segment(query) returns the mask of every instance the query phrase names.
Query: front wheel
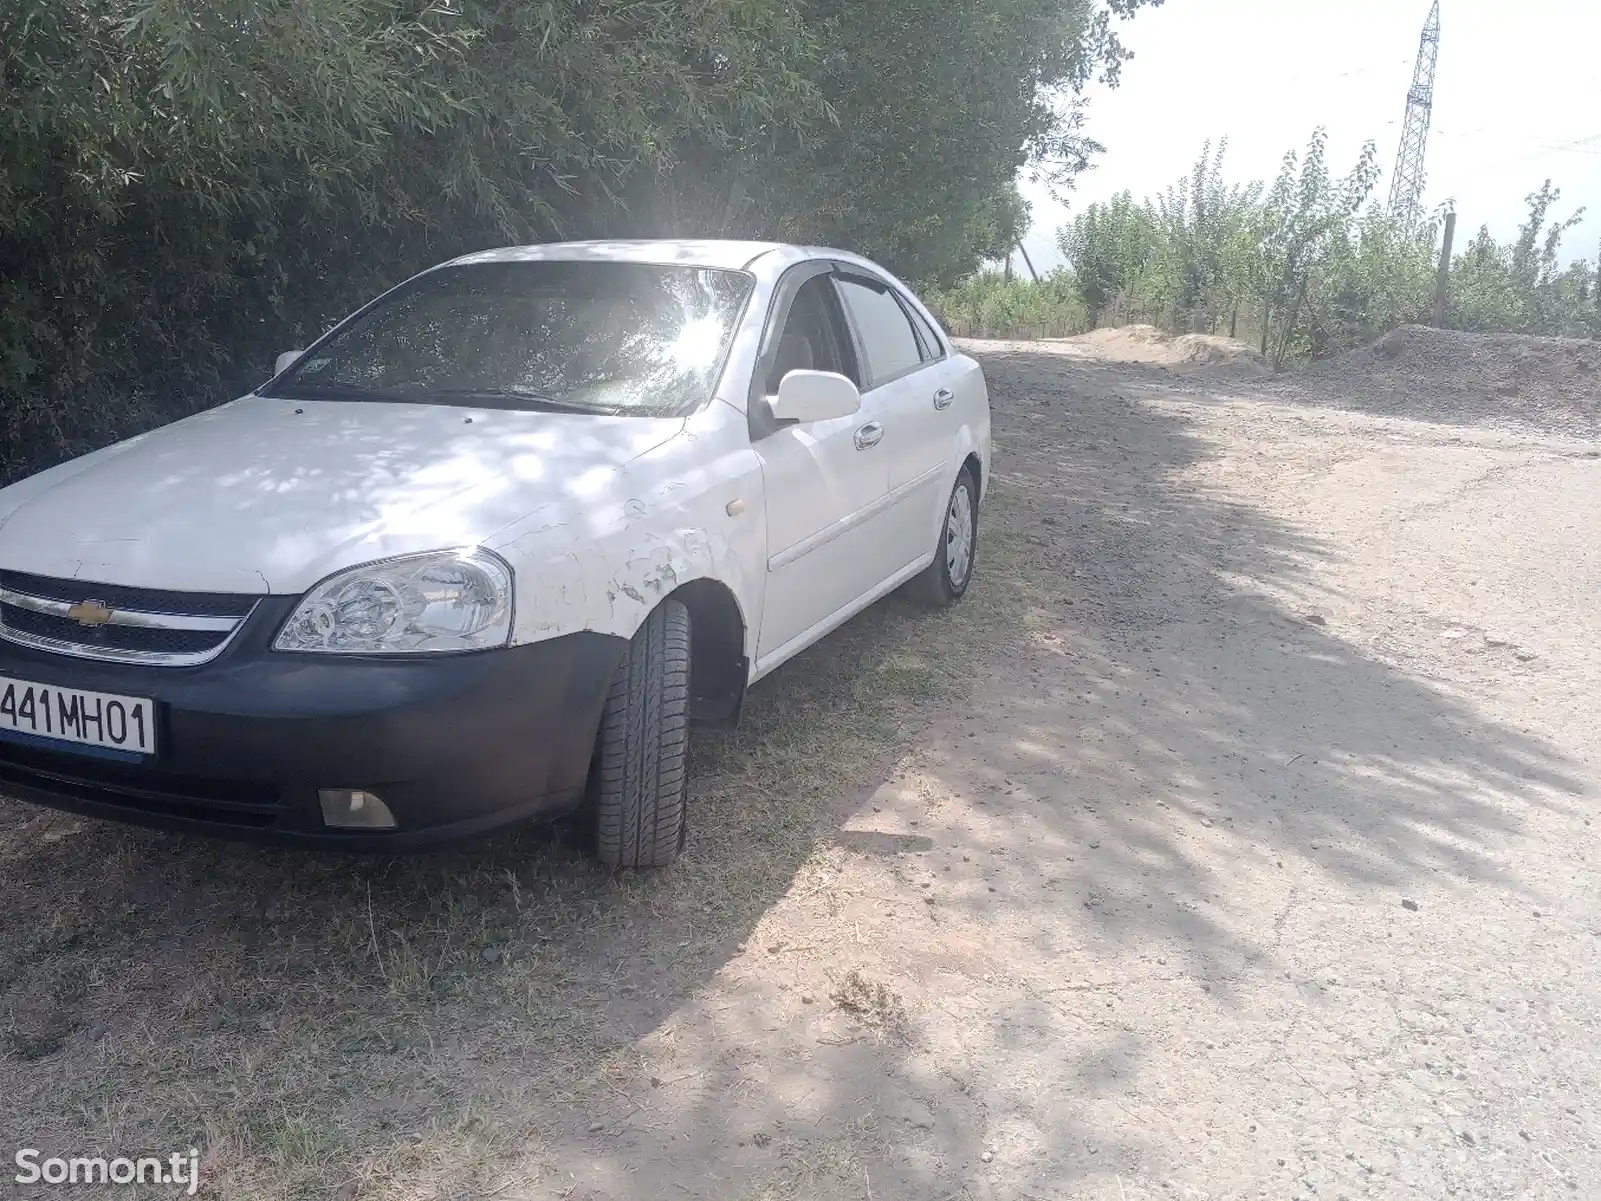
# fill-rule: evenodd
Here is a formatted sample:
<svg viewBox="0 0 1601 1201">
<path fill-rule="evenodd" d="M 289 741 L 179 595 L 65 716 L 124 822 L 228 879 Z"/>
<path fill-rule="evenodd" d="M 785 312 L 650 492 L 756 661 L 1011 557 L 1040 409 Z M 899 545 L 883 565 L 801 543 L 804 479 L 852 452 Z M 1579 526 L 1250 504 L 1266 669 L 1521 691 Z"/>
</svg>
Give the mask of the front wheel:
<svg viewBox="0 0 1601 1201">
<path fill-rule="evenodd" d="M 670 599 L 657 608 L 634 636 L 619 665 L 603 710 L 595 757 L 594 794 L 597 856 L 607 866 L 634 868 L 665 867 L 676 860 L 684 847 L 686 833 L 690 700 L 691 626 L 688 609 L 680 602 Z"/>
<path fill-rule="evenodd" d="M 947 606 L 961 599 L 971 583 L 976 555 L 978 524 L 978 492 L 975 478 L 970 467 L 964 466 L 956 481 L 947 506 L 934 561 L 914 581 L 914 589 L 926 602 L 939 606 Z"/>
</svg>

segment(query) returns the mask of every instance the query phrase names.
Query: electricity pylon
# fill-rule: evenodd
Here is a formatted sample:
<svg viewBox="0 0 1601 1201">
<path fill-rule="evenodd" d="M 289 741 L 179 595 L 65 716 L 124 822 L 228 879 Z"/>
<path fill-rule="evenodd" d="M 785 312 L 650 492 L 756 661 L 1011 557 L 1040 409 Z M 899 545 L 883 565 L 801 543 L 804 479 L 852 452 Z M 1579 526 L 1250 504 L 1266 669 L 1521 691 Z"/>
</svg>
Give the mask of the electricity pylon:
<svg viewBox="0 0 1601 1201">
<path fill-rule="evenodd" d="M 1405 120 L 1395 166 L 1389 203 L 1390 212 L 1408 228 L 1415 226 L 1422 214 L 1422 197 L 1425 181 L 1425 158 L 1432 117 L 1433 89 L 1440 39 L 1440 19 L 1439 0 L 1435 0 L 1423 30 L 1412 84 L 1408 94 Z"/>
</svg>

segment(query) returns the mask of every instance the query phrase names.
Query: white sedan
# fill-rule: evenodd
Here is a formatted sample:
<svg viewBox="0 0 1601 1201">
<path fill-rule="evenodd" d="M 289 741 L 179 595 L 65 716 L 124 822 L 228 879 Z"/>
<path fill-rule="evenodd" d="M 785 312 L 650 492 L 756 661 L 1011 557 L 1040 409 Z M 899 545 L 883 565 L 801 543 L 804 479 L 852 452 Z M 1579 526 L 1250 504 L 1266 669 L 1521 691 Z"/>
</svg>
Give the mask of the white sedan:
<svg viewBox="0 0 1601 1201">
<path fill-rule="evenodd" d="M 588 807 L 604 863 L 647 867 L 672 862 L 684 844 L 689 725 L 737 721 L 747 687 L 881 597 L 909 581 L 937 603 L 960 599 L 973 579 L 979 505 L 990 475 L 990 419 L 985 379 L 906 287 L 873 263 L 845 252 L 759 243 L 662 241 L 538 245 L 473 254 L 425 271 L 372 301 L 305 350 L 280 357 L 276 376 L 247 396 L 50 469 L 0 490 L 0 790 L 87 814 L 210 833 L 370 849 L 421 848 L 525 818 Z"/>
</svg>

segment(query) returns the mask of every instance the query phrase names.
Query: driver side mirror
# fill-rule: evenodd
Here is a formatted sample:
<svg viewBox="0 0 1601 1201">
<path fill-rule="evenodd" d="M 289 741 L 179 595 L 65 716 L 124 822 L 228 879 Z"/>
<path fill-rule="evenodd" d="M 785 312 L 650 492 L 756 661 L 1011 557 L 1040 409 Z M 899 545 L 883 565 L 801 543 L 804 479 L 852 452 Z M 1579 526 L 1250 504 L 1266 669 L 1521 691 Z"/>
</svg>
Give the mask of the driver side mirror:
<svg viewBox="0 0 1601 1201">
<path fill-rule="evenodd" d="M 861 394 L 856 384 L 844 375 L 832 372 L 799 369 L 788 372 L 781 380 L 777 395 L 767 400 L 774 419 L 781 421 L 813 422 L 848 416 L 858 412 L 861 405 Z"/>
<path fill-rule="evenodd" d="M 274 377 L 282 373 L 296 361 L 304 352 L 303 350 L 292 350 L 278 355 L 275 362 Z"/>
</svg>

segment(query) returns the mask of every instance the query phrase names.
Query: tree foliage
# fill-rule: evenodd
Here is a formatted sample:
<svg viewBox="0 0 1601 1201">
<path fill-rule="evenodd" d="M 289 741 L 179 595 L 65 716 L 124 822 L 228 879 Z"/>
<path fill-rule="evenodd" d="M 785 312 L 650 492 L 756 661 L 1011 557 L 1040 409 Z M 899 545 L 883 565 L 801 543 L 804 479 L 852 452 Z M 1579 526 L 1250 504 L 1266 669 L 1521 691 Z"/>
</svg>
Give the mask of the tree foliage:
<svg viewBox="0 0 1601 1201">
<path fill-rule="evenodd" d="M 945 0 L 894 0 L 866 5 L 855 0 L 811 0 L 804 10 L 812 65 L 807 72 L 830 117 L 758 140 L 733 157 L 714 147 L 691 174 L 675 177 L 670 225 L 695 232 L 738 232 L 849 247 L 885 262 L 907 278 L 930 283 L 953 282 L 985 259 L 1003 255 L 1027 226 L 1027 210 L 1014 183 L 1024 167 L 1065 185 L 1098 147 L 1083 136 L 1078 91 L 1097 75 L 1115 82 L 1126 53 L 1111 22 L 1147 0 L 990 0 L 954 5 Z"/>
<path fill-rule="evenodd" d="M 1048 338 L 1069 336 L 1083 332 L 1087 323 L 1087 312 L 1074 279 L 1064 272 L 1053 273 L 1038 281 L 1005 278 L 1000 272 L 989 270 L 974 275 L 949 288 L 926 292 L 923 297 L 954 337 Z"/>
<path fill-rule="evenodd" d="M 1119 297 L 1137 293 L 1143 295 L 1161 290 L 1150 286 L 1148 274 L 1160 244 L 1155 228 L 1157 217 L 1148 206 L 1137 204 L 1126 190 L 1104 204 L 1094 204 L 1059 233 L 1059 247 L 1074 271 L 1084 303 L 1091 313 L 1099 313 Z"/>
<path fill-rule="evenodd" d="M 1527 198 L 1529 213 L 1514 242 L 1499 246 L 1483 226 L 1453 264 L 1451 321 L 1460 328 L 1601 338 L 1601 257 L 1594 268 L 1582 260 L 1562 270 L 1558 265 L 1562 237 L 1583 219 L 1583 209 L 1563 220 L 1552 219 L 1551 212 L 1561 197 L 1549 180 Z"/>
<path fill-rule="evenodd" d="M 1429 317 L 1436 278 L 1440 218 L 1409 229 L 1370 201 L 1379 172 L 1372 142 L 1346 174 L 1334 175 L 1327 165 L 1325 132 L 1315 130 L 1304 152 L 1287 154 L 1274 184 L 1228 184 L 1221 169 L 1227 143 L 1206 146 L 1194 168 L 1156 198 L 1137 202 L 1127 192 L 1085 209 L 1059 231 L 1058 242 L 1088 313 L 1103 318 L 1149 321 L 1177 329 L 1236 332 L 1243 308 L 1265 352 L 1277 365 L 1294 356 L 1324 356 L 1370 341 L 1398 324 Z M 1561 240 L 1583 214 L 1558 221 L 1550 216 L 1561 195 L 1548 182 L 1528 199 L 1531 212 L 1516 241 L 1501 247 L 1483 229 L 1453 261 L 1449 325 L 1462 329 L 1588 336 L 1601 335 L 1595 270 L 1586 261 L 1558 269 Z"/>
<path fill-rule="evenodd" d="M 428 264 L 472 248 L 555 237 L 742 234 L 846 244 L 917 280 L 953 280 L 1011 241 L 1027 217 L 1014 183 L 1020 165 L 1067 176 L 1088 152 L 1075 96 L 1091 77 L 1115 77 L 1124 56 L 1114 20 L 1153 0 L 990 0 L 959 6 L 924 0 L 656 0 L 0 0 L 0 476 L 191 408 L 258 381 L 275 351 L 304 342 L 362 298 Z"/>
</svg>

